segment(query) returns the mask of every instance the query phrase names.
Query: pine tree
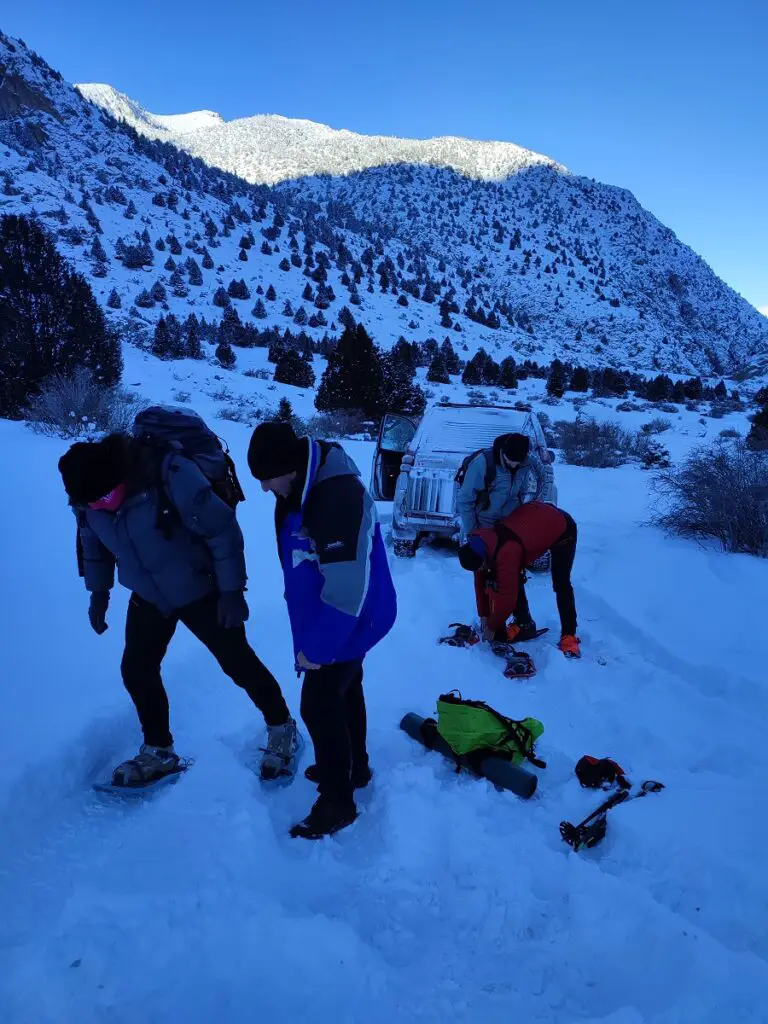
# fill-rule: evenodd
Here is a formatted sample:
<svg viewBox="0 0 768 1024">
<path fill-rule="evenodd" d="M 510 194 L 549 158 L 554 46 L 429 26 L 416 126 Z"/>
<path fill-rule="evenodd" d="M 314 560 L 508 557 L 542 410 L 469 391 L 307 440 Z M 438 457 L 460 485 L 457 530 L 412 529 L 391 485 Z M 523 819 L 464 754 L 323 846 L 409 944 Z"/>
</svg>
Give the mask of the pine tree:
<svg viewBox="0 0 768 1024">
<path fill-rule="evenodd" d="M 306 309 L 301 305 L 296 312 L 294 318 L 294 322 L 298 325 L 306 325 L 308 317 L 307 316 Z"/>
<path fill-rule="evenodd" d="M 500 368 L 500 373 L 498 382 L 499 386 L 507 390 L 516 390 L 518 386 L 517 366 L 513 357 L 509 356 L 502 361 Z"/>
<path fill-rule="evenodd" d="M 685 385 L 682 380 L 678 380 L 673 384 L 672 401 L 678 404 L 684 404 L 687 398 Z"/>
<path fill-rule="evenodd" d="M 197 318 L 193 312 L 186 319 L 183 327 L 185 342 L 186 354 L 188 358 L 199 360 L 204 359 L 204 354 L 201 342 L 201 337 L 200 326 Z"/>
<path fill-rule="evenodd" d="M 165 317 L 161 316 L 155 326 L 154 334 L 151 349 L 153 355 L 160 359 L 167 360 L 174 358 L 171 351 L 171 342 Z"/>
<path fill-rule="evenodd" d="M 342 409 L 361 409 L 368 417 L 376 417 L 384 411 L 385 401 L 384 375 L 381 356 L 363 326 L 358 324 L 354 329 L 345 329 L 333 353 L 329 356 L 327 366 L 316 394 L 315 405 L 319 411 Z"/>
<path fill-rule="evenodd" d="M 252 313 L 253 316 L 258 319 L 263 319 L 267 317 L 267 312 L 263 301 L 260 297 L 256 302 L 253 308 Z"/>
<path fill-rule="evenodd" d="M 221 285 L 216 291 L 213 297 L 213 304 L 218 307 L 222 308 L 226 308 L 230 306 L 230 297 L 227 291 Z"/>
<path fill-rule="evenodd" d="M 100 239 L 97 234 L 94 238 L 91 248 L 91 256 L 94 261 L 98 263 L 105 263 L 109 260 Z"/>
<path fill-rule="evenodd" d="M 163 284 L 158 280 L 153 285 L 150 291 L 151 295 L 155 302 L 165 302 L 167 298 L 167 292 Z"/>
<path fill-rule="evenodd" d="M 460 359 L 454 348 L 450 339 L 446 338 L 439 349 L 444 361 L 447 373 L 452 375 L 461 373 Z"/>
<path fill-rule="evenodd" d="M 728 394 L 727 387 L 724 381 L 722 380 L 715 386 L 714 393 L 715 399 L 720 402 L 726 401 L 728 398 Z"/>
<path fill-rule="evenodd" d="M 751 417 L 751 427 L 746 439 L 746 443 L 749 448 L 756 451 L 765 451 L 768 447 L 768 403 L 765 403 L 761 409 Z"/>
<path fill-rule="evenodd" d="M 427 381 L 435 383 L 447 384 L 451 383 L 450 377 L 447 370 L 445 360 L 442 352 L 438 352 L 432 359 L 427 375 Z"/>
<path fill-rule="evenodd" d="M 311 366 L 294 350 L 289 350 L 282 354 L 276 365 L 273 379 L 277 382 L 303 388 L 313 388 L 315 383 L 315 375 Z"/>
<path fill-rule="evenodd" d="M 265 294 L 265 298 L 269 301 L 275 301 L 277 297 L 276 291 L 273 285 L 270 283 Z"/>
<path fill-rule="evenodd" d="M 202 267 L 207 270 L 212 270 L 214 267 L 214 262 L 207 248 L 204 248 L 202 258 Z"/>
<path fill-rule="evenodd" d="M 568 389 L 575 392 L 584 393 L 588 392 L 590 386 L 589 373 L 584 367 L 578 366 L 573 371 Z"/>
<path fill-rule="evenodd" d="M 151 309 L 149 308 L 154 308 L 155 302 L 150 292 L 146 289 L 142 289 L 135 298 L 134 302 L 137 307 Z"/>
<path fill-rule="evenodd" d="M 278 407 L 273 417 L 274 421 L 280 422 L 293 423 L 295 416 L 291 403 L 287 398 L 283 397 L 279 402 Z"/>
<path fill-rule="evenodd" d="M 565 388 L 566 384 L 563 363 L 558 359 L 554 359 L 551 364 L 549 373 L 547 378 L 546 389 L 548 395 L 558 398 L 562 398 L 565 392 Z"/>
<path fill-rule="evenodd" d="M 243 325 L 236 307 L 230 306 L 225 310 L 217 332 L 217 342 L 220 344 L 242 346 L 244 342 L 243 331 Z"/>
<path fill-rule="evenodd" d="M 483 362 L 478 353 L 467 362 L 462 375 L 462 383 L 469 386 L 479 385 L 483 383 Z"/>
<path fill-rule="evenodd" d="M 289 300 L 286 300 L 281 314 L 285 317 L 294 317 L 294 311 L 292 305 Z"/>
<path fill-rule="evenodd" d="M 120 343 L 112 331 L 86 280 L 72 271 L 57 251 L 53 240 L 35 219 L 13 215 L 0 218 L 0 334 L 2 340 L 2 371 L 0 375 L 0 416 L 15 417 L 21 415 L 29 399 L 37 393 L 47 377 L 56 373 L 68 375 L 81 368 L 89 370 L 104 387 L 111 387 L 119 381 L 122 365 Z"/>
<path fill-rule="evenodd" d="M 219 343 L 215 351 L 215 356 L 220 365 L 224 368 L 230 369 L 236 364 L 236 356 L 230 345 L 223 343 Z"/>
<path fill-rule="evenodd" d="M 106 303 L 109 308 L 114 309 L 121 309 L 122 303 L 120 296 L 115 288 L 112 288 Z"/>
</svg>

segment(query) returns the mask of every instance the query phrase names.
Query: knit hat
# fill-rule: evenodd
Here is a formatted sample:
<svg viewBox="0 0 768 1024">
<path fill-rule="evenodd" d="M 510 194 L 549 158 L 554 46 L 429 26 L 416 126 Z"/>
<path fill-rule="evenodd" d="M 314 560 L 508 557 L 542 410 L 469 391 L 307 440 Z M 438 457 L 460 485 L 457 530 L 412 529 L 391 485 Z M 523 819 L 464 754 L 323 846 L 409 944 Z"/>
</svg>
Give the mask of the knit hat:
<svg viewBox="0 0 768 1024">
<path fill-rule="evenodd" d="M 487 552 L 484 544 L 480 537 L 474 536 L 470 536 L 469 540 L 459 548 L 459 560 L 462 567 L 466 570 L 476 572 L 480 570 L 484 564 L 487 558 Z"/>
<path fill-rule="evenodd" d="M 497 438 L 494 444 L 494 453 L 497 459 L 500 453 L 504 455 L 507 459 L 513 462 L 521 463 L 525 460 L 529 453 L 530 447 L 530 441 L 527 435 L 519 433 L 508 433 Z"/>
<path fill-rule="evenodd" d="M 79 442 L 72 445 L 59 461 L 58 466 L 68 496 L 74 504 L 86 504 L 97 501 L 117 488 L 129 476 L 129 460 L 125 435 L 111 434 L 97 442 Z"/>
<path fill-rule="evenodd" d="M 307 438 L 298 438 L 292 426 L 285 422 L 274 421 L 262 423 L 254 429 L 248 452 L 248 464 L 252 474 L 259 481 L 269 480 L 296 472 L 306 467 L 307 459 Z"/>
</svg>

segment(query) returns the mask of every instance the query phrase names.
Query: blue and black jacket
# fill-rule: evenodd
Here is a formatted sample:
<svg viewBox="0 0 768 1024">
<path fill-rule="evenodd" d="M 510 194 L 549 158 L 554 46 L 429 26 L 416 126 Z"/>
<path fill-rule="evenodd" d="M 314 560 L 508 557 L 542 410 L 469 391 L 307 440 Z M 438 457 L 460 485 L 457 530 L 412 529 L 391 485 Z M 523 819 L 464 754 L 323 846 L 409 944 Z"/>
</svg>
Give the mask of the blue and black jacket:
<svg viewBox="0 0 768 1024">
<path fill-rule="evenodd" d="M 302 653 L 309 662 L 322 665 L 361 659 L 392 629 L 396 618 L 396 596 L 375 505 L 361 480 L 358 468 L 339 445 L 307 438 L 307 468 L 298 478 L 296 492 L 289 499 L 278 499 L 276 507 L 276 530 L 285 583 L 285 593 L 293 635 L 295 654 Z"/>
</svg>

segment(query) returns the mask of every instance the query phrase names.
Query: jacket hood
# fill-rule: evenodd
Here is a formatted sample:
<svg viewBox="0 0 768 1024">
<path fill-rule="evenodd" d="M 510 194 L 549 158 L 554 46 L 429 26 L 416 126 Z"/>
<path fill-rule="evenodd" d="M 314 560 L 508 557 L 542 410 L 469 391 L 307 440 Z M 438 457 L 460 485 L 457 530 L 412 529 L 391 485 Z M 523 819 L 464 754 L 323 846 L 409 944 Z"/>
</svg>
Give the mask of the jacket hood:
<svg viewBox="0 0 768 1024">
<path fill-rule="evenodd" d="M 309 438 L 308 453 L 308 463 L 301 500 L 301 506 L 305 504 L 309 492 L 313 486 L 333 478 L 348 476 L 360 477 L 360 471 L 354 462 L 341 447 L 327 442 L 319 441 Z"/>
</svg>

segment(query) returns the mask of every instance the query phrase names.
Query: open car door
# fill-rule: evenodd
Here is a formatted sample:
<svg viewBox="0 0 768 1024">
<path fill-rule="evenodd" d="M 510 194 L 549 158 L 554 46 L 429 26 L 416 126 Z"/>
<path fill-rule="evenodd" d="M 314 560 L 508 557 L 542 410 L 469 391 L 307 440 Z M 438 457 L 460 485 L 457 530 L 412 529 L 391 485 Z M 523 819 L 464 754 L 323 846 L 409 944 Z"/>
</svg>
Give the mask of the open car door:
<svg viewBox="0 0 768 1024">
<path fill-rule="evenodd" d="M 379 501 L 390 501 L 394 499 L 396 485 L 404 455 L 418 428 L 418 421 L 402 415 L 389 413 L 384 416 L 380 429 L 372 472 L 371 491 L 374 498 Z"/>
</svg>

